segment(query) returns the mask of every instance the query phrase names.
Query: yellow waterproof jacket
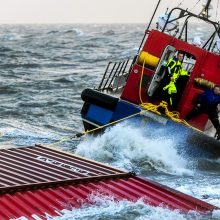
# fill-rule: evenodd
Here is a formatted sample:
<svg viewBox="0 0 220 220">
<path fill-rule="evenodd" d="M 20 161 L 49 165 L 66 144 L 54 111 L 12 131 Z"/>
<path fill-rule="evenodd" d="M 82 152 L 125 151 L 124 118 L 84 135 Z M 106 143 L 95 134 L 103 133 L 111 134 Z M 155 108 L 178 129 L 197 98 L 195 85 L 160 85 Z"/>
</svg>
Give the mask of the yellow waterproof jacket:
<svg viewBox="0 0 220 220">
<path fill-rule="evenodd" d="M 168 61 L 167 65 L 169 74 L 173 79 L 176 83 L 176 81 L 179 77 L 181 75 L 188 75 L 188 72 L 182 68 L 182 63 L 178 60 L 177 60 L 174 58 L 170 58 Z"/>
<path fill-rule="evenodd" d="M 170 83 L 162 89 L 165 90 L 163 91 L 168 90 L 169 98 L 169 102 L 171 103 L 169 103 L 172 107 L 173 102 L 172 98 L 172 94 L 177 93 L 177 88 L 176 90 L 175 82 L 174 81 L 170 81 Z"/>
<path fill-rule="evenodd" d="M 163 88 L 163 90 L 168 90 L 168 94 L 171 95 L 173 93 L 177 93 L 177 89 L 176 88 L 175 83 L 176 82 L 172 81 L 170 83 Z"/>
</svg>

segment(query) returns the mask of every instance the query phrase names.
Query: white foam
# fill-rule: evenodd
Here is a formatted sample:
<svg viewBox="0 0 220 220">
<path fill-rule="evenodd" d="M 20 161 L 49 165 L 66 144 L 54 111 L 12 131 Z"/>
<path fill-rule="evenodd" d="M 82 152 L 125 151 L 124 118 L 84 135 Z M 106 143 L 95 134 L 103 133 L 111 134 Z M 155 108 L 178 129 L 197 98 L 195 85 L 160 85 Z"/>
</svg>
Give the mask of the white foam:
<svg viewBox="0 0 220 220">
<path fill-rule="evenodd" d="M 220 219 L 220 210 L 214 210 L 212 214 L 212 217 L 216 219 Z"/>
<path fill-rule="evenodd" d="M 171 188 L 175 188 L 175 189 L 184 193 L 187 194 L 191 195 L 206 202 L 218 207 L 220 207 L 220 185 L 206 185 L 204 184 L 208 184 L 205 179 L 203 185 L 199 182 L 195 186 L 195 183 L 191 182 L 190 184 L 190 179 L 187 183 L 187 184 L 179 186 L 170 186 Z"/>
<path fill-rule="evenodd" d="M 138 172 L 144 172 L 150 169 L 154 169 L 163 172 L 173 174 L 177 174 L 181 175 L 184 174 L 191 175 L 193 172 L 187 168 L 187 161 L 180 156 L 175 148 L 174 143 L 171 139 L 167 139 L 163 138 L 159 139 L 149 138 L 151 137 L 145 137 L 142 129 L 133 127 L 125 124 L 118 124 L 105 132 L 103 135 L 96 137 L 90 137 L 85 140 L 77 146 L 76 153 L 77 154 L 102 162 L 108 163 L 114 166 L 131 170 Z"/>
<path fill-rule="evenodd" d="M 84 32 L 82 30 L 75 28 L 72 30 L 75 31 L 78 36 L 83 36 L 84 34 Z"/>
<path fill-rule="evenodd" d="M 27 218 L 22 216 L 22 217 L 17 218 L 14 220 L 29 220 Z M 9 220 L 13 220 L 15 219 L 11 219 Z"/>
<path fill-rule="evenodd" d="M 50 141 L 55 141 L 59 140 L 59 136 L 55 134 L 47 134 L 49 133 L 39 129 L 33 130 L 36 128 L 30 127 L 26 127 L 24 126 L 23 128 L 15 127 L 6 127 L 0 128 L 0 134 L 2 138 L 4 138 L 9 139 L 12 144 L 19 145 L 33 145 L 37 143 L 45 143 L 47 144 L 52 142 Z"/>
<path fill-rule="evenodd" d="M 61 220 L 65 220 L 70 219 L 75 220 L 75 219 L 79 220 L 92 219 L 130 219 L 141 220 L 145 219 L 152 220 L 157 220 L 162 218 L 164 220 L 171 220 L 176 219 L 180 220 L 187 219 L 198 219 L 199 215 L 194 212 L 192 212 L 186 215 L 182 214 L 177 210 L 173 211 L 167 209 L 163 207 L 153 207 L 146 204 L 141 199 L 136 202 L 131 202 L 126 200 L 120 201 L 116 201 L 111 197 L 100 195 L 91 195 L 90 199 L 92 204 L 88 205 L 84 204 L 81 209 L 63 210 L 62 212 L 62 216 L 51 218 L 46 219 Z"/>
</svg>

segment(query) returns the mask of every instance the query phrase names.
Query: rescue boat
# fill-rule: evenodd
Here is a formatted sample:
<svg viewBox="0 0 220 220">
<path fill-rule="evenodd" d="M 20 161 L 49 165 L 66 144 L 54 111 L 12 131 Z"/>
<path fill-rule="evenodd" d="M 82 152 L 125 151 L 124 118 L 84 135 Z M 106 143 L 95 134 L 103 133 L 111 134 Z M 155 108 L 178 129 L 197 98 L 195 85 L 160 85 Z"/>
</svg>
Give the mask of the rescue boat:
<svg viewBox="0 0 220 220">
<path fill-rule="evenodd" d="M 211 20 L 210 17 L 211 0 L 208 0 L 203 9 L 198 15 L 180 7 L 176 7 L 159 17 L 156 27 L 152 28 L 154 25 L 154 17 L 159 7 L 161 0 L 158 3 L 144 35 L 137 54 L 134 58 L 118 62 L 109 62 L 105 71 L 102 79 L 98 87 L 94 89 L 87 88 L 82 92 L 81 96 L 84 103 L 81 112 L 82 119 L 86 133 L 101 131 L 102 129 L 123 121 L 128 121 L 142 127 L 146 132 L 153 129 L 156 135 L 159 128 L 164 128 L 163 132 L 170 135 L 174 135 L 178 134 L 186 143 L 188 147 L 185 149 L 189 155 L 214 158 L 220 157 L 220 145 L 219 141 L 215 139 L 215 132 L 210 132 L 212 129 L 207 115 L 203 114 L 187 122 L 184 119 L 189 112 L 193 109 L 200 94 L 207 89 L 213 88 L 215 84 L 220 84 L 220 27 L 219 23 Z M 170 59 L 180 52 L 183 53 L 184 57 L 182 63 L 183 68 L 187 73 L 181 80 L 176 82 L 178 91 L 175 102 L 171 109 L 163 100 L 162 95 L 163 81 L 166 74 L 166 66 Z M 191 39 L 189 36 L 189 23 L 195 19 L 199 20 L 202 24 L 209 25 L 210 29 L 209 37 L 202 43 L 198 37 Z"/>
</svg>

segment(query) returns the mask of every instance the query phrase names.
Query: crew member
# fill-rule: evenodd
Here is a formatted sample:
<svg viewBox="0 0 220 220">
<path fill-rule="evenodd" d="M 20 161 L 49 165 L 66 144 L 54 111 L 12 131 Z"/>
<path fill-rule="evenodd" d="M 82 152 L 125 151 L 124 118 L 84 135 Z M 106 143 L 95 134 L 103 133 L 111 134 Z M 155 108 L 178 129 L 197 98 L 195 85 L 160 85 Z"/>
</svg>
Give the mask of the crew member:
<svg viewBox="0 0 220 220">
<path fill-rule="evenodd" d="M 187 121 L 193 118 L 194 117 L 199 115 L 203 113 L 207 114 L 209 118 L 216 130 L 216 136 L 219 141 L 220 137 L 220 125 L 218 117 L 218 113 L 217 106 L 220 102 L 220 87 L 219 85 L 215 85 L 213 89 L 205 91 L 205 92 L 200 95 L 197 101 L 197 103 L 196 105 L 192 110 L 186 117 L 186 119 Z"/>
<path fill-rule="evenodd" d="M 166 93 L 165 94 L 165 99 L 169 104 L 171 106 L 175 105 L 173 102 L 175 99 L 177 93 L 176 82 L 180 76 L 184 76 L 182 75 L 188 76 L 188 72 L 182 68 L 182 63 L 184 56 L 185 55 L 181 52 L 178 52 L 177 56 L 169 59 L 168 63 L 167 64 L 167 73 L 165 77 L 164 78 L 164 85 L 163 89 Z"/>
</svg>

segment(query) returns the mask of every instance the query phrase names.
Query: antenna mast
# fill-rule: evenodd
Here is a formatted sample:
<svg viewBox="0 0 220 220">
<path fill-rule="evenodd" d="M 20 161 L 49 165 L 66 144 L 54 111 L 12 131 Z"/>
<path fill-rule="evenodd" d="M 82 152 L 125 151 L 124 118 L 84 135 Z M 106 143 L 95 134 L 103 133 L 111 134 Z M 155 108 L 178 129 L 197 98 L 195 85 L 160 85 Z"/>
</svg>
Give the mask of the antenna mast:
<svg viewBox="0 0 220 220">
<path fill-rule="evenodd" d="M 210 7 L 211 0 L 207 0 L 207 1 L 206 5 L 204 9 L 207 11 L 209 10 L 209 5 Z"/>
<path fill-rule="evenodd" d="M 161 0 L 158 0 L 158 2 L 153 14 L 147 28 L 148 31 L 150 27 L 156 12 L 160 4 Z"/>
<path fill-rule="evenodd" d="M 205 6 L 200 14 L 200 15 L 204 17 L 209 18 L 209 12 L 211 1 L 212 0 L 207 0 L 207 2 Z"/>
</svg>

